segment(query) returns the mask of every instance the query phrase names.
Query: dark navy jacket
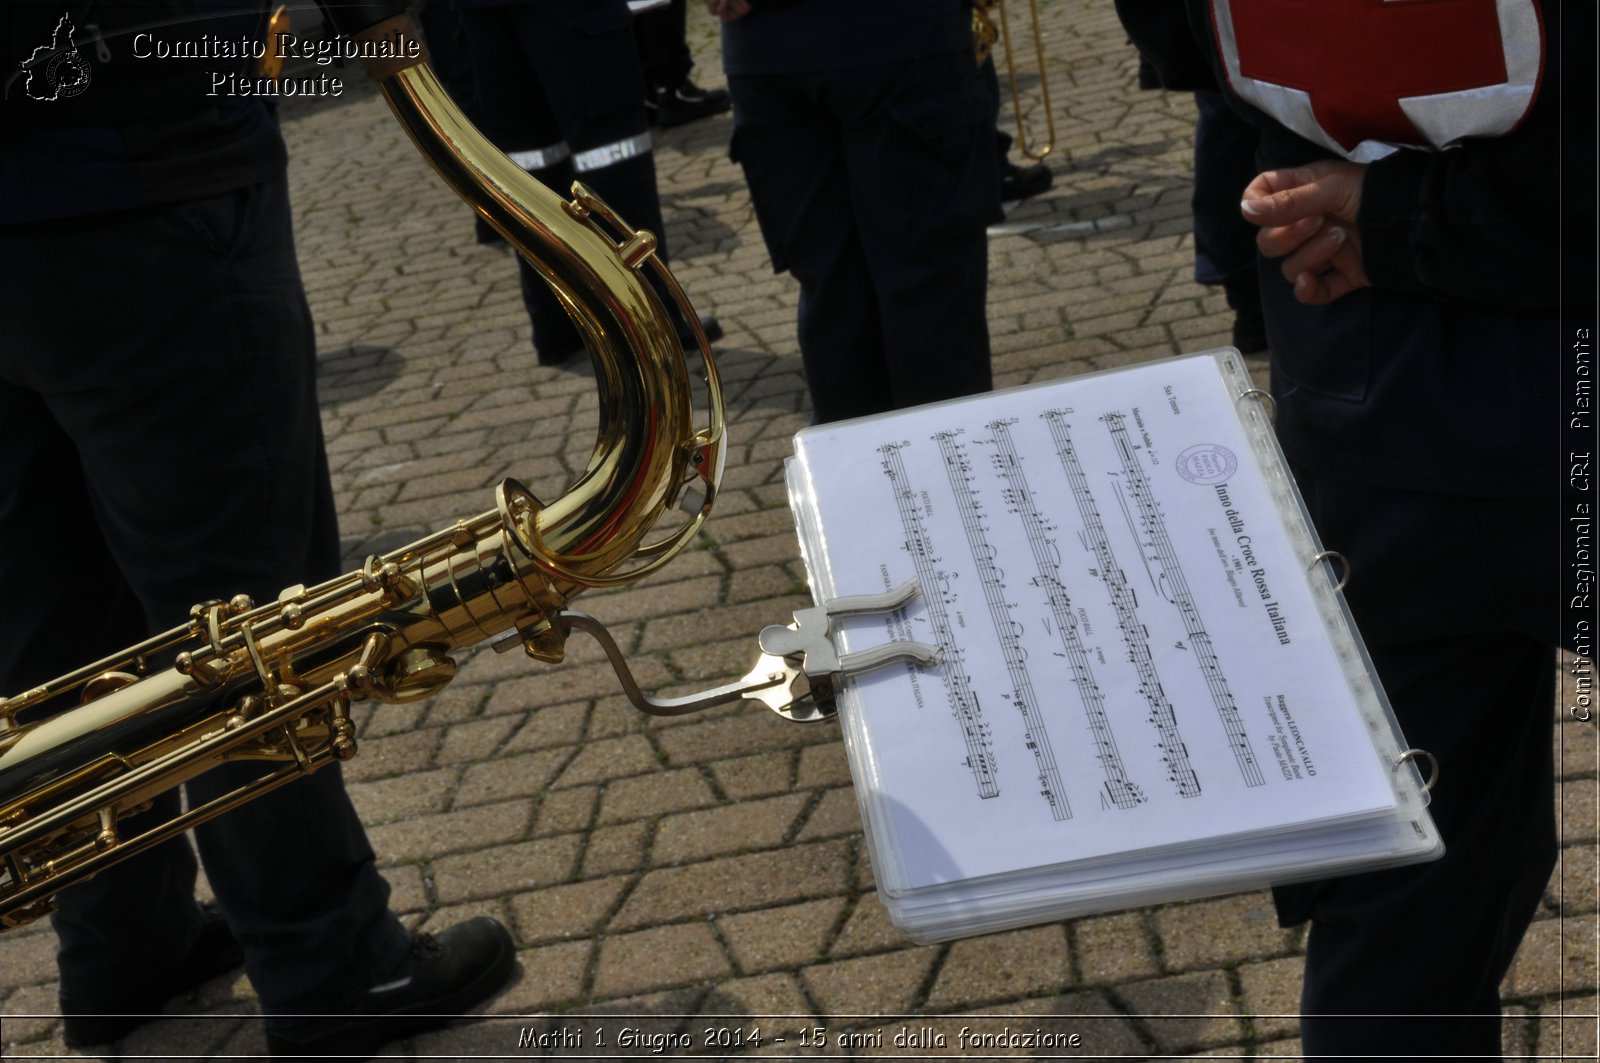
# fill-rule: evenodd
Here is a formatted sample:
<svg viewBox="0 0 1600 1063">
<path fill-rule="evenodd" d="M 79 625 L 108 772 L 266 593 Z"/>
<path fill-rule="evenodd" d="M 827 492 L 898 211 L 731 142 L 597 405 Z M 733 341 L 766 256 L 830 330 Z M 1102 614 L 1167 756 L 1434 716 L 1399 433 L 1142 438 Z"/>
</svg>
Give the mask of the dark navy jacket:
<svg viewBox="0 0 1600 1063">
<path fill-rule="evenodd" d="M 1279 438 L 1292 460 L 1315 471 L 1396 487 L 1454 494 L 1521 497 L 1553 493 L 1561 487 L 1562 368 L 1569 351 L 1560 307 L 1593 306 L 1595 6 L 1586 0 L 1512 0 L 1508 19 L 1497 22 L 1493 0 L 1408 5 L 1369 0 L 1116 0 L 1132 39 L 1171 89 L 1222 89 L 1231 105 L 1259 128 L 1259 169 L 1275 169 L 1340 155 L 1367 163 L 1380 142 L 1414 144 L 1369 162 L 1358 221 L 1365 265 L 1373 285 L 1320 308 L 1300 305 L 1274 263 L 1262 264 Z M 1588 151 L 1561 151 L 1564 134 Z M 1499 100 L 1493 113 L 1481 103 L 1486 92 Z"/>
<path fill-rule="evenodd" d="M 211 94 L 214 71 L 252 72 L 254 59 L 231 55 L 264 40 L 265 13 L 258 0 L 31 0 L 10 8 L 0 23 L 4 93 L 0 100 L 0 224 L 39 222 L 200 198 L 274 178 L 284 170 L 288 158 L 274 118 L 260 97 Z M 211 55 L 171 57 L 198 49 Z"/>
</svg>

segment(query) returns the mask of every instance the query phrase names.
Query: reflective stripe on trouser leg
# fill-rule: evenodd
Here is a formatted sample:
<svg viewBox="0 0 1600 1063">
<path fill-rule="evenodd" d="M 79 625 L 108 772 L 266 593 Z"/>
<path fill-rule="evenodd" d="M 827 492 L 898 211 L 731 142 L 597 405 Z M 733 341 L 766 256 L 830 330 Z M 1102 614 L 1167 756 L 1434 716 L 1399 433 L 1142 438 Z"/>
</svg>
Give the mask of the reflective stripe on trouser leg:
<svg viewBox="0 0 1600 1063">
<path fill-rule="evenodd" d="M 572 154 L 570 147 L 564 142 L 559 142 L 550 146 L 522 151 L 507 152 L 508 157 L 521 168 L 531 173 L 553 167 L 570 158 Z"/>
<path fill-rule="evenodd" d="M 573 157 L 575 169 L 580 173 L 591 172 L 651 153 L 653 146 L 653 140 L 649 129 L 641 133 L 613 142 L 575 153 Z"/>
</svg>

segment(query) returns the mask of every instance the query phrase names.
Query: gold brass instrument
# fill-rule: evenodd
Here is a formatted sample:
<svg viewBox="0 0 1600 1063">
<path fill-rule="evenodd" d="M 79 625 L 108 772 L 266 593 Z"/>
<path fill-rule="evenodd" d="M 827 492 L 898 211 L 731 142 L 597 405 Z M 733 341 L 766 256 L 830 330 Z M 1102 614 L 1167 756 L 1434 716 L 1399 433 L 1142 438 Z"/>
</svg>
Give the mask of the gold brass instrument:
<svg viewBox="0 0 1600 1063">
<path fill-rule="evenodd" d="M 1045 133 L 1040 147 L 1029 134 L 1029 125 L 1025 117 L 1013 45 L 1013 36 L 1007 13 L 1006 0 L 974 0 L 972 21 L 977 62 L 981 64 L 990 58 L 997 43 L 1002 47 L 1009 85 L 1016 135 L 1016 146 L 1020 154 L 1040 162 L 1054 150 L 1056 135 L 1046 67 L 1039 7 L 1040 0 L 1029 0 L 1031 33 L 1037 66 L 1040 94 L 1039 107 L 1043 110 Z"/>
<path fill-rule="evenodd" d="M 359 570 L 316 586 L 287 588 L 274 603 L 257 605 L 244 597 L 196 605 L 188 623 L 18 696 L 0 700 L 0 930 L 48 912 L 54 892 L 356 750 L 351 704 L 360 699 L 400 702 L 433 694 L 455 675 L 453 652 L 490 638 L 522 647 L 539 661 L 561 661 L 568 628 L 561 609 L 585 588 L 619 585 L 660 567 L 694 539 L 715 498 L 724 458 L 723 395 L 702 333 L 677 283 L 657 259 L 653 235 L 632 230 L 580 184 L 565 201 L 518 168 L 468 123 L 421 58 L 369 59 L 366 64 L 402 125 L 444 180 L 534 264 L 579 326 L 595 362 L 601 425 L 586 471 L 561 497 L 544 503 L 513 480 L 499 486 L 494 508 L 364 564 Z M 258 780 L 135 836 L 126 833 L 125 818 L 161 793 L 226 763 L 260 762 Z M 699 338 L 707 423 L 696 428 L 695 385 L 671 319 L 648 276 L 668 290 Z M 404 15 L 366 31 L 368 40 L 420 40 Z"/>
</svg>

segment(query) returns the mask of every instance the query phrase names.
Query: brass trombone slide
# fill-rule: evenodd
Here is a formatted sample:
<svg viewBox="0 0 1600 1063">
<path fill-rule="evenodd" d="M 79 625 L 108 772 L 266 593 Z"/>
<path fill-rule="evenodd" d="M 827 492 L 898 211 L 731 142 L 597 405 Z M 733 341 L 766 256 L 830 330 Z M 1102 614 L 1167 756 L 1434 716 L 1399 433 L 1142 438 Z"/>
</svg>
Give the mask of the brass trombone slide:
<svg viewBox="0 0 1600 1063">
<path fill-rule="evenodd" d="M 1056 134 L 1050 94 L 1038 0 L 1029 0 L 1030 21 L 1039 85 L 1039 108 L 1043 110 L 1045 136 L 1040 147 L 1029 134 L 1029 125 L 1025 118 L 1006 0 L 974 0 L 973 23 L 976 58 L 980 64 L 991 57 L 996 43 L 1001 45 L 1009 86 L 1015 129 L 1015 142 L 1020 155 L 1040 162 L 1054 150 Z M 994 16 L 997 11 L 999 16 L 998 25 Z"/>
</svg>

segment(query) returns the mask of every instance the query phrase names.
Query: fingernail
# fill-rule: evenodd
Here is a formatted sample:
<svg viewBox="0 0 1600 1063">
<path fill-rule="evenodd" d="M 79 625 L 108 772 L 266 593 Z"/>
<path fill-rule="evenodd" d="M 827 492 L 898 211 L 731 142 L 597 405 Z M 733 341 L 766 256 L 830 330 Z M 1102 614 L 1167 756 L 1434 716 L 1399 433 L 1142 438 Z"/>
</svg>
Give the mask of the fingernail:
<svg viewBox="0 0 1600 1063">
<path fill-rule="evenodd" d="M 1245 199 L 1240 202 L 1241 210 L 1246 214 L 1254 216 L 1259 216 L 1263 215 L 1268 204 L 1265 200 L 1259 199 Z"/>
<path fill-rule="evenodd" d="M 1331 243 L 1340 244 L 1344 242 L 1347 236 L 1346 230 L 1339 226 L 1331 226 L 1329 229 L 1329 234 L 1327 238 Z"/>
</svg>

